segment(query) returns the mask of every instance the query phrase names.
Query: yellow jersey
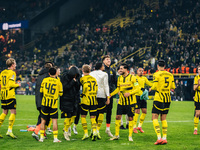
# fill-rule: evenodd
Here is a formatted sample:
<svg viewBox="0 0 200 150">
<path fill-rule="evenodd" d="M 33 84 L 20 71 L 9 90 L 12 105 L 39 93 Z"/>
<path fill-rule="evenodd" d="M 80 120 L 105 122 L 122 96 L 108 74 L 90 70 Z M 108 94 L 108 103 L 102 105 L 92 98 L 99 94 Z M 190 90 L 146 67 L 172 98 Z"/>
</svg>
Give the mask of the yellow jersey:
<svg viewBox="0 0 200 150">
<path fill-rule="evenodd" d="M 195 92 L 195 96 L 194 101 L 196 102 L 200 102 L 200 86 L 198 86 L 197 90 Z M 194 81 L 194 85 L 198 85 L 198 80 L 200 79 L 200 75 L 196 75 L 198 76 L 195 76 Z"/>
<path fill-rule="evenodd" d="M 82 86 L 82 97 L 81 104 L 90 105 L 98 105 L 97 99 L 97 95 L 98 87 L 97 82 L 95 78 L 89 75 L 86 75 L 80 78 L 80 82 Z"/>
<path fill-rule="evenodd" d="M 15 88 L 19 87 L 19 85 L 15 83 L 16 81 L 16 74 L 13 70 L 7 69 L 6 69 L 2 71 L 0 75 L 1 92 L 1 100 L 15 99 Z"/>
<path fill-rule="evenodd" d="M 145 76 L 141 76 L 141 77 L 137 75 L 136 78 L 137 81 L 140 87 L 141 88 L 145 88 L 145 85 L 147 85 L 151 87 L 151 86 L 154 84 L 150 82 Z M 143 92 L 141 89 L 137 94 L 136 92 L 136 96 L 141 96 Z"/>
<path fill-rule="evenodd" d="M 153 86 L 150 88 L 153 90 L 155 90 L 155 94 L 154 101 L 158 101 L 164 103 L 166 103 L 171 102 L 171 98 L 170 91 L 171 89 L 175 89 L 175 87 L 174 78 L 172 74 L 166 71 L 159 71 L 153 74 Z"/>
<path fill-rule="evenodd" d="M 118 77 L 117 86 L 117 87 L 110 95 L 112 96 L 120 92 L 119 100 L 118 104 L 121 105 L 131 105 L 136 103 L 136 98 L 135 94 L 139 92 L 140 88 L 138 82 L 136 81 L 136 77 L 130 74 L 129 74 L 125 77 L 122 76 L 122 75 Z M 130 96 L 128 97 L 124 97 L 124 93 L 130 93 Z"/>
<path fill-rule="evenodd" d="M 43 96 L 41 105 L 44 106 L 50 107 L 53 108 L 57 108 L 58 106 L 58 100 L 59 96 L 62 96 L 63 94 L 63 89 L 62 84 L 59 79 L 58 79 L 51 77 L 46 77 L 48 78 L 44 78 L 41 84 L 40 93 L 43 93 Z"/>
</svg>

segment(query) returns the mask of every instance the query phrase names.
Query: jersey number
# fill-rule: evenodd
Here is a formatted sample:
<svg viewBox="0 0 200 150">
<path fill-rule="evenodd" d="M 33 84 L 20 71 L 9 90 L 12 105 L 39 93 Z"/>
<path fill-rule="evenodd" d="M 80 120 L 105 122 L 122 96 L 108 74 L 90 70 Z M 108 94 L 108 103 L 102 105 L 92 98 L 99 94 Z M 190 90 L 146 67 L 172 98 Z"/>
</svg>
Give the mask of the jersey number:
<svg viewBox="0 0 200 150">
<path fill-rule="evenodd" d="M 165 82 L 166 86 L 165 84 L 164 88 L 168 88 L 169 84 L 169 79 L 168 81 L 169 77 L 165 77 Z"/>
<path fill-rule="evenodd" d="M 3 86 L 7 85 L 6 84 L 6 76 L 2 76 Z"/>
<path fill-rule="evenodd" d="M 47 83 L 46 82 L 45 87 L 48 91 L 48 93 L 53 94 L 55 94 L 56 89 L 53 87 L 57 85 L 55 84 Z"/>
<path fill-rule="evenodd" d="M 87 81 L 89 89 L 89 91 L 95 91 L 96 82 L 94 81 L 89 82 L 91 81 Z"/>
</svg>

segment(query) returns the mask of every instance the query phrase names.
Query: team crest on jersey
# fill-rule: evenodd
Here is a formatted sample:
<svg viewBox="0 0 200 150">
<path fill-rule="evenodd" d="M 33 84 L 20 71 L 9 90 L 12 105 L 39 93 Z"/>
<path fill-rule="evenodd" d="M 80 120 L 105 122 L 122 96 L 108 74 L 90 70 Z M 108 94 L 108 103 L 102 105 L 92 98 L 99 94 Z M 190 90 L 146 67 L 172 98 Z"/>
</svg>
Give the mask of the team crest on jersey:
<svg viewBox="0 0 200 150">
<path fill-rule="evenodd" d="M 110 71 L 110 75 L 114 74 L 112 73 L 114 72 Z"/>
<path fill-rule="evenodd" d="M 138 105 L 135 105 L 135 108 L 138 108 Z"/>
<path fill-rule="evenodd" d="M 134 107 L 132 107 L 132 113 L 134 113 Z"/>
</svg>

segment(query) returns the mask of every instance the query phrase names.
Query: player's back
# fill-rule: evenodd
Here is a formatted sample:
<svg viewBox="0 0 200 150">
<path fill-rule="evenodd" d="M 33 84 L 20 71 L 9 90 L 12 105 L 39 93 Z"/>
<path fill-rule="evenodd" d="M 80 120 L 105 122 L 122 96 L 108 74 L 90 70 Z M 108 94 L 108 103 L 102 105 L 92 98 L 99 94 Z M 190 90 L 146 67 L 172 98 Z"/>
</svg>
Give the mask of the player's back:
<svg viewBox="0 0 200 150">
<path fill-rule="evenodd" d="M 51 77 L 46 77 L 48 78 L 44 78 L 42 82 L 40 92 L 43 93 L 42 105 L 45 106 L 53 108 L 57 108 L 57 106 L 59 95 L 61 96 L 63 91 L 62 90 L 62 84 L 59 79 L 58 79 Z"/>
<path fill-rule="evenodd" d="M 81 76 L 80 81 L 82 85 L 82 94 L 83 96 L 81 104 L 82 103 L 88 105 L 97 105 L 97 100 L 96 100 L 98 88 L 97 82 L 95 78 L 89 75 L 86 75 L 82 77 Z"/>
<path fill-rule="evenodd" d="M 153 77 L 154 82 L 157 82 L 156 91 L 154 100 L 160 101 L 163 102 L 171 102 L 170 90 L 175 88 L 174 79 L 173 75 L 170 73 L 166 71 L 159 71 L 155 73 Z"/>
<path fill-rule="evenodd" d="M 15 89 L 11 87 L 10 81 L 11 82 L 16 80 L 16 74 L 13 70 L 7 69 L 6 69 L 2 71 L 0 76 L 1 84 L 1 94 L 2 100 L 6 100 L 8 99 L 15 98 Z"/>
</svg>

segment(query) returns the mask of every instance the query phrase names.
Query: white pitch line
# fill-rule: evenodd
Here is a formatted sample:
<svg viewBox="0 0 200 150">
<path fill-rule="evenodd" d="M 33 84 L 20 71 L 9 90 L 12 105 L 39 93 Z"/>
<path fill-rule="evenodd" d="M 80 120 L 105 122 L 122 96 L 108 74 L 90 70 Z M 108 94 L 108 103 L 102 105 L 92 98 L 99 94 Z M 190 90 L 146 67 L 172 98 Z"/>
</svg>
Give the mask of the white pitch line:
<svg viewBox="0 0 200 150">
<path fill-rule="evenodd" d="M 173 123 L 177 123 L 188 122 L 193 122 L 193 120 L 181 120 L 179 121 L 167 121 L 169 124 L 169 122 Z M 29 124 L 17 124 L 15 125 L 13 126 L 25 126 L 25 127 Z M 144 121 L 144 123 L 152 123 L 152 121 Z M 58 125 L 62 125 L 65 123 L 58 123 Z M 5 124 L 3 125 L 1 126 L 8 126 Z M 113 124 L 116 122 L 111 122 Z M 23 120 L 27 120 L 29 119 L 25 119 Z M 90 122 L 87 123 L 90 124 Z M 105 124 L 105 122 L 102 123 Z M 31 119 L 34 120 L 36 119 Z M 161 122 L 160 120 L 159 122 Z M 81 124 L 80 122 L 79 124 Z"/>
</svg>

